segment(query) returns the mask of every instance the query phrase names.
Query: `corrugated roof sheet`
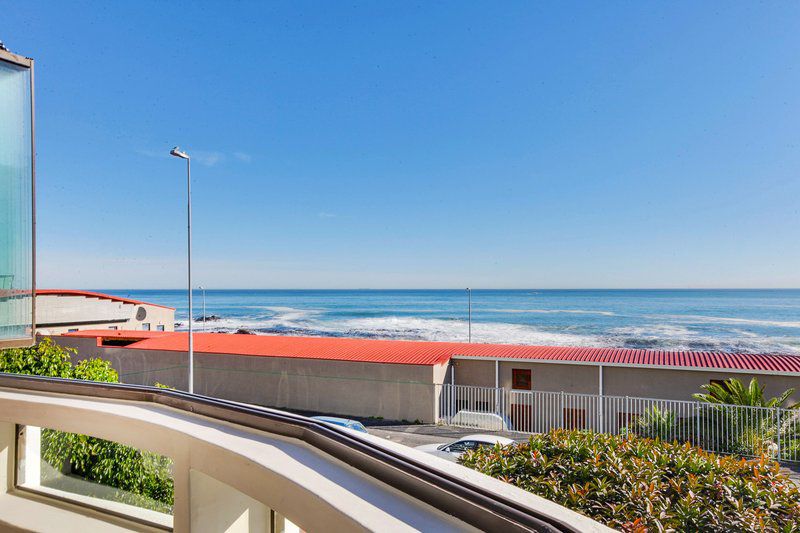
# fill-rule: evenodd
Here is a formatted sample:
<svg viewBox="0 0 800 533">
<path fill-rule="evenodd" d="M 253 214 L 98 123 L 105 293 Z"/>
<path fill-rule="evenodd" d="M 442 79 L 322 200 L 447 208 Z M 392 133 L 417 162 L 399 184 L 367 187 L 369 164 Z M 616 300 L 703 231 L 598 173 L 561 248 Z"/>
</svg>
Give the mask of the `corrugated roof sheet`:
<svg viewBox="0 0 800 533">
<path fill-rule="evenodd" d="M 800 373 L 800 357 L 791 355 L 682 351 L 667 351 L 603 348 L 565 347 L 518 345 L 379 340 L 344 338 L 277 336 L 211 333 L 195 333 L 194 338 L 195 352 L 255 356 L 321 359 L 398 364 L 433 365 L 445 362 L 454 356 L 499 359 L 515 359 L 535 361 L 574 362 L 597 364 L 715 369 L 781 373 L 786 372 Z M 70 336 L 142 338 L 127 348 L 173 351 L 187 351 L 188 341 L 186 332 L 159 332 L 89 330 L 66 334 Z"/>
<path fill-rule="evenodd" d="M 174 310 L 175 308 L 153 303 L 115 296 L 107 294 L 81 290 L 63 289 L 36 289 L 36 295 L 76 296 L 80 296 L 90 298 L 96 298 L 103 299 L 136 305 L 146 305 Z"/>
</svg>

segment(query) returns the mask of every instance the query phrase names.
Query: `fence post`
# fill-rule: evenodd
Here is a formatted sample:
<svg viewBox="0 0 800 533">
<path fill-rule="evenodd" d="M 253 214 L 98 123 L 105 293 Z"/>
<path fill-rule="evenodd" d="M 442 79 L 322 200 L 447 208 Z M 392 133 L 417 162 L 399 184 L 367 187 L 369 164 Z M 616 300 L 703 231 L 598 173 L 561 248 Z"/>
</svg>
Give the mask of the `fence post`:
<svg viewBox="0 0 800 533">
<path fill-rule="evenodd" d="M 604 430 L 604 408 L 603 404 L 604 394 L 604 382 L 603 367 L 601 364 L 598 368 L 598 377 L 599 381 L 598 386 L 598 394 L 597 398 L 598 406 L 598 423 L 599 431 L 601 434 Z"/>
<path fill-rule="evenodd" d="M 781 407 L 776 407 L 777 421 L 776 434 L 777 456 L 777 460 L 780 461 L 782 456 L 781 443 Z"/>
<path fill-rule="evenodd" d="M 435 408 L 434 417 L 434 424 L 438 425 L 441 418 L 441 398 L 440 394 L 444 389 L 440 389 L 438 384 L 434 383 L 433 386 L 433 395 Z"/>
<path fill-rule="evenodd" d="M 626 431 L 626 436 L 630 436 L 632 430 L 631 425 L 631 420 L 632 416 L 630 411 L 630 407 L 629 396 L 625 395 L 625 406 L 624 419 Z"/>
<path fill-rule="evenodd" d="M 600 395 L 597 399 L 598 405 L 598 409 L 599 431 L 600 433 L 604 432 L 604 396 Z"/>
<path fill-rule="evenodd" d="M 693 442 L 694 446 L 701 446 L 700 441 L 700 429 L 701 421 L 702 405 L 699 401 L 695 403 L 696 409 L 695 422 L 695 441 Z"/>
<path fill-rule="evenodd" d="M 455 408 L 456 398 L 456 392 L 455 385 L 451 383 L 450 388 L 450 407 L 448 415 L 451 422 L 452 418 L 456 412 L 456 406 Z"/>
<path fill-rule="evenodd" d="M 560 429 L 565 429 L 564 408 L 564 403 L 565 394 L 563 390 L 560 393 L 560 410 L 559 415 L 560 425 Z"/>
</svg>

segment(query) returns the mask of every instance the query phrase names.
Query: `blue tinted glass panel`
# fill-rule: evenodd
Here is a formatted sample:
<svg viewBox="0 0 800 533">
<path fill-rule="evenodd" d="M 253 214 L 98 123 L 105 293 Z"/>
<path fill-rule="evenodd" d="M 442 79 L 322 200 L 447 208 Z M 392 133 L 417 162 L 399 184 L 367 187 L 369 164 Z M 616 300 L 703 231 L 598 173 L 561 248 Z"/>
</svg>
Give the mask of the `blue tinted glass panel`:
<svg viewBox="0 0 800 533">
<path fill-rule="evenodd" d="M 30 69 L 0 60 L 0 342 L 30 337 L 32 330 L 32 288 L 33 284 L 32 243 L 32 169 L 31 76 Z"/>
</svg>

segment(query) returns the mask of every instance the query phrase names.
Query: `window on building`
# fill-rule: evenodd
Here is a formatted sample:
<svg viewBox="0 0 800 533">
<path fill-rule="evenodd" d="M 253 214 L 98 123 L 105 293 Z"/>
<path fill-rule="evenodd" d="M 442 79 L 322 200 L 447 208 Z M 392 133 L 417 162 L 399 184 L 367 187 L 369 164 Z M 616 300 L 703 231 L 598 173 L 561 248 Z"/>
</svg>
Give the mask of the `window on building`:
<svg viewBox="0 0 800 533">
<path fill-rule="evenodd" d="M 709 384 L 714 385 L 718 385 L 724 389 L 726 391 L 730 392 L 728 385 L 725 380 L 713 379 L 709 381 Z"/>
<path fill-rule="evenodd" d="M 70 333 L 79 331 L 78 328 L 70 328 L 72 329 L 68 329 L 69 334 Z"/>
<path fill-rule="evenodd" d="M 142 326 L 142 330 L 149 331 L 150 331 L 151 327 L 150 323 L 143 323 Z"/>
<path fill-rule="evenodd" d="M 726 382 L 726 380 L 713 379 L 708 382 L 712 385 L 718 385 L 727 390 L 728 390 L 728 386 Z"/>
<path fill-rule="evenodd" d="M 109 329 L 112 330 L 117 330 L 118 328 L 118 326 L 110 326 Z"/>
<path fill-rule="evenodd" d="M 165 326 L 160 324 L 156 326 L 156 330 L 159 331 L 165 331 Z"/>
<path fill-rule="evenodd" d="M 529 369 L 512 369 L 512 389 L 519 390 L 532 390 L 532 371 Z"/>
</svg>

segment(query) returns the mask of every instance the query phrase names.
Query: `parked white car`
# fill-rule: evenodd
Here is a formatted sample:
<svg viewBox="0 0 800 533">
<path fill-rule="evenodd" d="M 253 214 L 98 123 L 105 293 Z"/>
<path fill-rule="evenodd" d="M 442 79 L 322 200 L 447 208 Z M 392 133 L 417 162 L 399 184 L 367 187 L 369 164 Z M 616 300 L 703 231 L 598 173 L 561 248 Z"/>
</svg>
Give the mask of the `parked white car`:
<svg viewBox="0 0 800 533">
<path fill-rule="evenodd" d="M 497 444 L 505 445 L 514 444 L 514 440 L 504 437 L 494 435 L 478 434 L 465 436 L 454 442 L 438 444 L 429 444 L 415 447 L 418 450 L 423 451 L 455 462 L 466 450 L 473 450 L 483 446 L 491 447 Z"/>
<path fill-rule="evenodd" d="M 310 418 L 320 421 L 339 426 L 345 427 L 349 429 L 364 433 L 368 433 L 368 431 L 364 425 L 359 422 L 355 420 L 348 419 L 336 417 L 326 416 L 314 416 Z"/>
</svg>

